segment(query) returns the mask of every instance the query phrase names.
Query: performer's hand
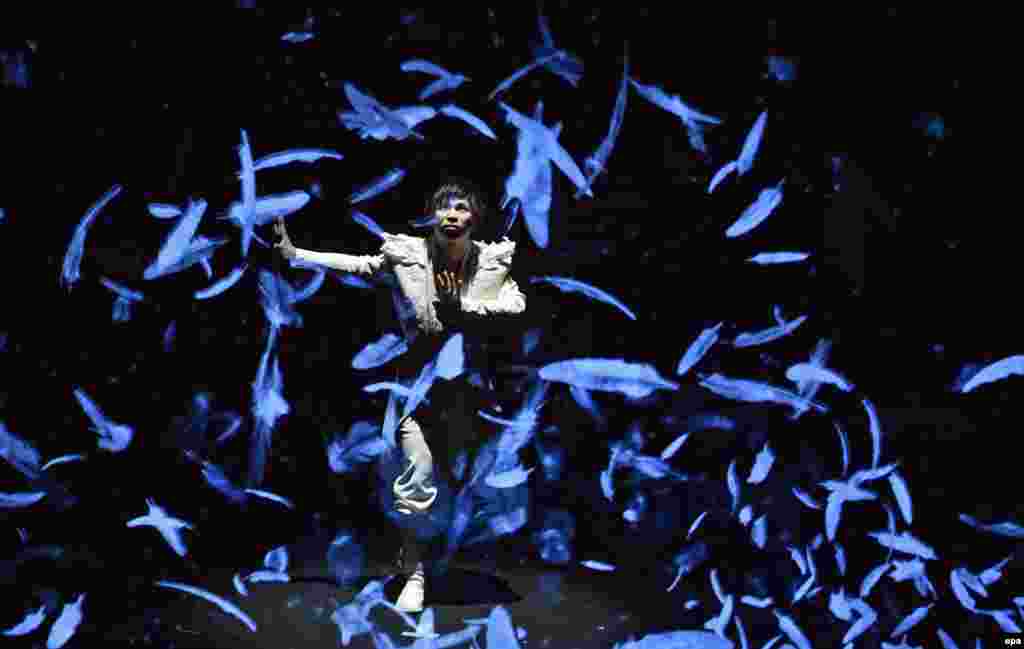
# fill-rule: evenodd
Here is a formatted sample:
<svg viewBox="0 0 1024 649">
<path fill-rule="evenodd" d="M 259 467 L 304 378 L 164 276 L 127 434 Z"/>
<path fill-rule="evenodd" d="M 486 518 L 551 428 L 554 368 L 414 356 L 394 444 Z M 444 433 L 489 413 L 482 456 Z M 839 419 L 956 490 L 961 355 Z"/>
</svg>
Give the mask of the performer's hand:
<svg viewBox="0 0 1024 649">
<path fill-rule="evenodd" d="M 282 218 L 278 218 L 274 228 L 275 233 L 280 237 L 280 240 L 274 244 L 274 248 L 286 259 L 290 260 L 295 258 L 297 254 L 295 248 L 289 238 L 285 229 L 284 223 Z"/>
<path fill-rule="evenodd" d="M 435 278 L 436 284 L 438 288 L 438 294 L 442 304 L 455 305 L 459 305 L 462 286 L 462 280 L 457 277 L 455 273 L 446 270 L 436 273 Z"/>
</svg>

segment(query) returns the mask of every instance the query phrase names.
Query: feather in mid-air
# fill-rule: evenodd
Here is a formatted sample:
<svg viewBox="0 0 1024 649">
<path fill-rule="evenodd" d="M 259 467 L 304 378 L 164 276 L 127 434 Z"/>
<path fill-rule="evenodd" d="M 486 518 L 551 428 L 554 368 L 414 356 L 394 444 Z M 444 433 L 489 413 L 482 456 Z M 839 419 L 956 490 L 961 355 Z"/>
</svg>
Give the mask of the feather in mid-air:
<svg viewBox="0 0 1024 649">
<path fill-rule="evenodd" d="M 114 185 L 89 208 L 77 226 L 66 252 L 62 268 L 61 283 L 69 291 L 80 278 L 80 268 L 84 250 L 85 239 L 88 232 L 93 223 L 102 210 L 115 198 L 121 193 L 122 189 L 121 185 Z"/>
<path fill-rule="evenodd" d="M 438 78 L 426 86 L 418 95 L 418 100 L 423 101 L 436 94 L 443 91 L 456 89 L 465 82 L 472 79 L 461 74 L 454 74 L 436 64 L 420 59 L 414 59 L 402 63 L 400 67 L 402 71 L 424 73 Z"/>
</svg>

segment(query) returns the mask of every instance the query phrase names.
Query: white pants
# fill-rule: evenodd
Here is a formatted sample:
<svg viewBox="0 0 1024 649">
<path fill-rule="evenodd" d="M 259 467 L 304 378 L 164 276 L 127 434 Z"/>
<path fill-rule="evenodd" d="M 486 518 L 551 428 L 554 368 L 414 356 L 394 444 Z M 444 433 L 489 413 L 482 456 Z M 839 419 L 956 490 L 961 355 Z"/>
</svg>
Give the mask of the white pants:
<svg viewBox="0 0 1024 649">
<path fill-rule="evenodd" d="M 412 464 L 412 477 L 402 484 L 419 484 L 423 489 L 405 497 L 417 504 L 423 511 L 402 516 L 412 522 L 413 517 L 424 516 L 440 503 L 430 501 L 434 497 L 423 490 L 434 488 L 440 493 L 435 481 L 446 481 L 454 487 L 456 482 L 450 474 L 455 455 L 477 444 L 483 423 L 476 411 L 481 407 L 473 386 L 462 380 L 457 379 L 451 383 L 441 381 L 431 389 L 431 403 L 423 405 L 399 423 L 396 437 L 403 456 L 403 472 Z M 407 571 L 413 570 L 418 562 L 426 560 L 431 541 L 419 539 L 414 530 L 415 525 L 400 525 L 403 537 L 402 567 Z"/>
</svg>

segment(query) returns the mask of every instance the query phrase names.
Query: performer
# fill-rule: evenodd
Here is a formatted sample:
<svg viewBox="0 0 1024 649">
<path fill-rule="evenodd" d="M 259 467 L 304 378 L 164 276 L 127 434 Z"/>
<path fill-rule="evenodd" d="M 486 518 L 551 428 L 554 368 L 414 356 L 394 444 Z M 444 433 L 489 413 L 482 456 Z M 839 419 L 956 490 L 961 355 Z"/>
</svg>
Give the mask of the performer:
<svg viewBox="0 0 1024 649">
<path fill-rule="evenodd" d="M 500 321 L 525 312 L 525 297 L 509 274 L 516 243 L 506 238 L 494 244 L 472 240 L 472 235 L 480 230 L 487 212 L 480 192 L 465 180 L 444 183 L 428 200 L 427 211 L 437 217 L 429 238 L 387 234 L 378 255 L 351 255 L 294 248 L 280 219 L 275 229 L 281 240 L 274 247 L 285 257 L 383 281 L 395 287 L 395 307 L 409 350 L 397 359 L 396 381 L 412 380 L 452 334 L 463 331 L 466 344 L 494 331 Z M 476 412 L 484 405 L 482 389 L 466 380 L 466 372 L 454 381 L 436 381 L 429 393 L 430 405 L 423 404 L 399 423 L 397 439 L 409 467 L 394 483 L 395 508 L 408 523 L 401 525 L 403 541 L 398 563 L 408 579 L 396 603 L 405 612 L 420 612 L 423 608 L 426 567 L 435 556 L 435 538 L 418 538 L 415 522 L 434 506 L 438 491 L 434 484 L 435 472 L 455 485 L 465 480 L 456 480 L 452 470 L 456 455 L 480 444 L 482 423 Z"/>
</svg>

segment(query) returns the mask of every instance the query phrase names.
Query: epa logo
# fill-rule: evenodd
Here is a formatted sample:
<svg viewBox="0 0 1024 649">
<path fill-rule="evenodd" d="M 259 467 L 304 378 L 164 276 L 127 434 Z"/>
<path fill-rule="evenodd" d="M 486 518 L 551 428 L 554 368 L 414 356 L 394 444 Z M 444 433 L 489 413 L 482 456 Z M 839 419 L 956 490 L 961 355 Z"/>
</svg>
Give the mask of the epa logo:
<svg viewBox="0 0 1024 649">
<path fill-rule="evenodd" d="M 1003 640 L 1005 646 L 1022 646 L 1022 638 L 1007 638 Z"/>
</svg>

